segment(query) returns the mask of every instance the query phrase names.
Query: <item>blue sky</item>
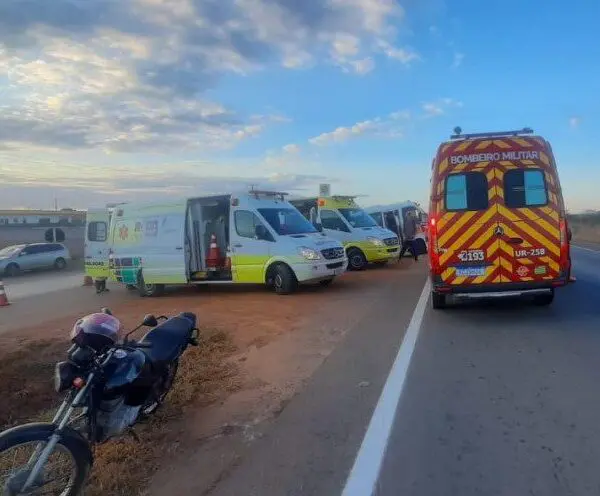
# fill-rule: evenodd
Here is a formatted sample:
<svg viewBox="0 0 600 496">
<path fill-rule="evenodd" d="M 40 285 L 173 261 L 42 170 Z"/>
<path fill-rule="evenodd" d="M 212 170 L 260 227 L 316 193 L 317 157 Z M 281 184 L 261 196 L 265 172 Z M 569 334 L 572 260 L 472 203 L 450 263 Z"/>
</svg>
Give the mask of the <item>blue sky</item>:
<svg viewBox="0 0 600 496">
<path fill-rule="evenodd" d="M 320 182 L 331 182 L 333 192 L 365 194 L 364 205 L 411 199 L 427 203 L 431 155 L 457 124 L 471 132 L 531 127 L 552 142 L 569 209 L 600 208 L 595 186 L 600 180 L 600 164 L 593 148 L 600 129 L 600 39 L 596 25 L 600 15 L 600 3 L 591 0 L 578 2 L 576 7 L 554 0 L 548 2 L 440 0 L 208 0 L 54 1 L 52 12 L 43 7 L 47 0 L 26 2 L 3 2 L 0 12 L 0 207 L 51 207 L 56 196 L 61 206 L 83 207 L 158 195 L 190 195 L 240 189 L 251 183 L 306 195 L 317 191 Z"/>
</svg>

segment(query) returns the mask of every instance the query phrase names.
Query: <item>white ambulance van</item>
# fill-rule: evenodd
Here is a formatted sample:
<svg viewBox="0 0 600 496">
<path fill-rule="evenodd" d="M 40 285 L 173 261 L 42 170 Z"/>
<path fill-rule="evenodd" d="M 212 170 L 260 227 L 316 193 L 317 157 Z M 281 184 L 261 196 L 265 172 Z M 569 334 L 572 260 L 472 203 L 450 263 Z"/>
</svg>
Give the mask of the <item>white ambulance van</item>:
<svg viewBox="0 0 600 496">
<path fill-rule="evenodd" d="M 390 260 L 397 259 L 400 249 L 398 236 L 389 230 L 381 227 L 356 203 L 355 196 L 343 196 L 336 195 L 292 200 L 292 204 L 298 208 L 303 215 L 326 234 L 340 241 L 344 246 L 347 252 L 349 269 L 356 270 L 363 270 L 368 263 L 379 264 L 385 264 Z"/>
<path fill-rule="evenodd" d="M 365 209 L 379 226 L 385 227 L 398 235 L 402 245 L 406 239 L 405 230 L 405 225 L 410 214 L 414 214 L 418 220 L 417 232 L 415 236 L 415 247 L 418 251 L 417 255 L 422 255 L 427 253 L 427 216 L 418 203 L 411 201 L 406 201 L 388 205 L 378 205 L 365 208 Z"/>
<path fill-rule="evenodd" d="M 185 198 L 181 200 L 167 200 L 145 204 L 125 204 L 115 207 L 111 219 L 108 240 L 109 279 L 127 285 L 136 285 L 141 296 L 157 296 L 163 292 L 165 285 L 237 283 L 266 284 L 280 294 L 292 293 L 300 283 L 319 283 L 325 287 L 346 270 L 347 260 L 342 244 L 320 232 L 309 222 L 285 198 L 287 193 L 251 190 L 247 193 Z"/>
</svg>

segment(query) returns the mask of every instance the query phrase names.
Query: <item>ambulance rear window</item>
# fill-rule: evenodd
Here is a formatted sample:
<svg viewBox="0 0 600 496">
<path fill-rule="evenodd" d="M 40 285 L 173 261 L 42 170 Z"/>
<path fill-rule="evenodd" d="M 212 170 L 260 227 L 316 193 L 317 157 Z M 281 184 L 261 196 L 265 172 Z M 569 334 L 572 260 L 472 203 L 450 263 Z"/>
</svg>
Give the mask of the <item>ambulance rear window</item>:
<svg viewBox="0 0 600 496">
<path fill-rule="evenodd" d="M 484 210 L 488 208 L 488 189 L 487 178 L 485 174 L 480 172 L 469 172 L 460 174 L 452 174 L 447 177 L 445 188 L 445 202 L 447 211 L 469 211 Z"/>
<path fill-rule="evenodd" d="M 520 208 L 546 205 L 548 201 L 547 188 L 543 172 L 538 169 L 528 170 L 510 170 L 505 173 L 504 178 L 504 195 L 505 205 L 510 208 Z"/>
</svg>

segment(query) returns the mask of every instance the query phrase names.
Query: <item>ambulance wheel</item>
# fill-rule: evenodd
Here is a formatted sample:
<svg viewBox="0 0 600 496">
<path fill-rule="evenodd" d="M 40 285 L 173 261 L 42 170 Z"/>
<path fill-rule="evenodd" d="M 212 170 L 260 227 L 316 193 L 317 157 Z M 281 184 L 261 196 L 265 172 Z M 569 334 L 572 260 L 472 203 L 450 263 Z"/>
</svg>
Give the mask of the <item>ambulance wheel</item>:
<svg viewBox="0 0 600 496">
<path fill-rule="evenodd" d="M 156 297 L 162 295 L 164 292 L 164 284 L 146 284 L 143 277 L 143 275 L 140 271 L 138 278 L 138 284 L 137 286 L 140 296 L 145 297 Z"/>
<path fill-rule="evenodd" d="M 541 295 L 538 295 L 534 297 L 534 304 L 540 306 L 546 306 L 551 305 L 554 299 L 554 289 L 552 289 L 551 292 L 546 293 Z"/>
<path fill-rule="evenodd" d="M 362 270 L 367 266 L 367 261 L 363 253 L 360 249 L 356 248 L 350 248 L 347 253 L 348 259 L 348 269 L 357 271 Z"/>
<path fill-rule="evenodd" d="M 273 287 L 274 287 L 276 294 L 285 295 L 292 293 L 297 289 L 298 283 L 295 275 L 291 269 L 285 264 L 279 264 L 274 267 L 272 274 Z"/>
<path fill-rule="evenodd" d="M 447 299 L 445 294 L 438 293 L 432 291 L 431 293 L 431 297 L 432 305 L 433 309 L 442 309 L 446 308 L 447 303 Z"/>
</svg>

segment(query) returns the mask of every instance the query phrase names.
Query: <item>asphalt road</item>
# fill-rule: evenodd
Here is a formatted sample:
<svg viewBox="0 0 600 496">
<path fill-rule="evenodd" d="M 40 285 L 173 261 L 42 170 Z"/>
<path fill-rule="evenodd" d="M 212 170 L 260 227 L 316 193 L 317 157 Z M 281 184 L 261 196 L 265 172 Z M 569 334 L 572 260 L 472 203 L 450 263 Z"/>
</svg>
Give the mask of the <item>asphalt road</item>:
<svg viewBox="0 0 600 496">
<path fill-rule="evenodd" d="M 380 300 L 371 303 L 373 311 L 350 331 L 345 341 L 332 353 L 299 395 L 295 396 L 260 439 L 239 450 L 237 463 L 207 494 L 222 496 L 340 495 L 346 487 L 345 496 L 368 496 L 369 492 L 351 484 L 375 474 L 374 494 L 383 496 L 490 495 L 514 496 L 593 495 L 600 494 L 600 428 L 600 385 L 600 252 L 573 248 L 573 262 L 578 282 L 559 291 L 552 307 L 537 307 L 519 300 L 463 304 L 435 313 L 428 304 L 421 318 L 413 315 L 426 279 L 424 262 L 413 268 L 394 284 L 382 289 Z M 416 337 L 415 351 L 397 359 L 403 337 Z M 400 381 L 387 379 L 402 372 L 402 359 L 408 371 Z M 392 410 L 379 416 L 381 405 Z"/>
</svg>

